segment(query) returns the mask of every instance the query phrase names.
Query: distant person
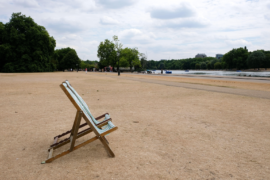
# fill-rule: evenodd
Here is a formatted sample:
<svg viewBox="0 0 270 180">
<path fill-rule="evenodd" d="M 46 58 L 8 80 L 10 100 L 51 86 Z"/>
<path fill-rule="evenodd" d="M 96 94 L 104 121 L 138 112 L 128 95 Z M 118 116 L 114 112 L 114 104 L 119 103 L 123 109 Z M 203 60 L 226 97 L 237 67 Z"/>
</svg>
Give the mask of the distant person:
<svg viewBox="0 0 270 180">
<path fill-rule="evenodd" d="M 72 69 L 71 67 L 71 71 L 74 71 Z"/>
<path fill-rule="evenodd" d="M 87 75 L 87 68 L 85 68 L 85 71 Z"/>
</svg>

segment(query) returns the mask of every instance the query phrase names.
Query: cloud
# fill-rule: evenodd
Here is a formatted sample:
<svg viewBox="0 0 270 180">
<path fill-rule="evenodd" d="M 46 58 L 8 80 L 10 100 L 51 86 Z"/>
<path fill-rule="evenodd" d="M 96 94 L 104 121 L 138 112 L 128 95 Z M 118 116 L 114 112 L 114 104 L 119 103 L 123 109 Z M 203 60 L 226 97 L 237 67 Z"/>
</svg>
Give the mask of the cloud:
<svg viewBox="0 0 270 180">
<path fill-rule="evenodd" d="M 188 4 L 184 3 L 183 3 L 179 5 L 178 6 L 169 8 L 157 7 L 150 10 L 150 14 L 152 18 L 161 19 L 169 19 L 182 18 L 191 17 L 195 15 L 196 13 L 194 9 Z"/>
<path fill-rule="evenodd" d="M 268 9 L 270 9 L 270 3 L 268 4 L 267 5 Z"/>
<path fill-rule="evenodd" d="M 270 14 L 268 14 L 264 16 L 266 20 L 267 19 L 269 22 L 270 20 Z"/>
<path fill-rule="evenodd" d="M 201 18 L 190 18 L 186 19 L 175 20 L 160 22 L 157 26 L 157 27 L 162 28 L 178 29 L 187 28 L 202 28 L 207 27 L 210 23 L 209 24 L 208 20 Z"/>
<path fill-rule="evenodd" d="M 13 2 L 14 4 L 22 6 L 28 8 L 34 8 L 39 7 L 38 3 L 34 0 L 13 0 Z"/>
<path fill-rule="evenodd" d="M 179 46 L 171 45 L 163 46 L 165 45 L 156 45 L 152 46 L 149 46 L 148 49 L 153 52 L 156 53 L 161 53 L 161 52 L 163 53 L 168 52 L 166 53 L 171 52 L 176 52 L 180 51 L 180 47 Z M 169 59 L 169 57 L 162 57 L 164 58 Z"/>
<path fill-rule="evenodd" d="M 95 0 L 96 3 L 101 6 L 105 8 L 112 9 L 117 9 L 132 5 L 136 2 L 133 0 Z"/>
<path fill-rule="evenodd" d="M 102 17 L 100 20 L 100 24 L 105 25 L 116 25 L 120 23 L 116 20 L 110 17 L 106 16 Z"/>
<path fill-rule="evenodd" d="M 68 21 L 64 19 L 57 19 L 59 20 L 52 19 L 48 19 L 44 21 L 46 28 L 51 29 L 60 34 L 68 32 L 69 33 L 73 33 L 81 31 L 84 29 L 83 25 L 77 22 Z"/>
<path fill-rule="evenodd" d="M 250 45 L 253 43 L 247 41 L 243 39 L 238 39 L 240 40 L 227 40 L 225 41 L 228 45 L 236 47 Z"/>
<path fill-rule="evenodd" d="M 146 44 L 151 42 L 157 37 L 151 32 L 143 33 L 141 30 L 137 29 L 127 29 L 122 31 L 121 31 L 119 35 L 119 39 L 124 43 L 128 44 L 133 43 L 141 43 Z"/>
<path fill-rule="evenodd" d="M 266 0 L 253 0 L 248 2 L 245 0 L 230 1 L 226 0 L 187 0 L 146 0 L 91 0 L 87 1 L 83 0 L 0 0 L 0 22 L 9 22 L 12 12 L 22 12 L 23 15 L 32 17 L 36 23 L 45 27 L 51 36 L 55 37 L 57 44 L 57 48 L 62 47 L 75 47 L 79 56 L 84 59 L 97 59 L 97 51 L 98 43 L 107 39 L 111 40 L 113 35 L 117 35 L 125 47 L 138 47 L 141 52 L 148 52 L 148 59 L 175 58 L 175 59 L 193 57 L 199 52 L 204 52 L 209 56 L 213 56 L 218 52 L 225 53 L 234 48 L 247 46 L 249 50 L 254 49 L 269 49 L 270 45 L 270 37 L 269 33 L 270 25 L 270 3 Z"/>
</svg>

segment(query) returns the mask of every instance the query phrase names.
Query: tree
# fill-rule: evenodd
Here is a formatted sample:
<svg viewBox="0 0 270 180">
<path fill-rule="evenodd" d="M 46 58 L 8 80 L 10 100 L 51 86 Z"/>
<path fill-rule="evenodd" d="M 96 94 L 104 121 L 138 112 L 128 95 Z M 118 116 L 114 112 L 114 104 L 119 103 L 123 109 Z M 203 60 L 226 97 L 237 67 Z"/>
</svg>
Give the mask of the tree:
<svg viewBox="0 0 270 180">
<path fill-rule="evenodd" d="M 9 22 L 5 23 L 7 24 L 0 23 L 0 71 L 7 72 L 37 72 L 52 71 L 56 68 L 54 63 L 52 62 L 52 58 L 54 54 L 54 50 L 56 43 L 53 37 L 49 35 L 47 31 L 44 27 L 37 24 L 34 21 L 31 17 L 27 17 L 19 13 L 13 13 Z"/>
<path fill-rule="evenodd" d="M 264 59 L 261 67 L 264 68 L 265 68 L 266 71 L 268 67 L 269 69 L 270 65 L 270 51 L 268 51 L 260 50 L 264 53 L 265 57 Z"/>
<path fill-rule="evenodd" d="M 128 67 L 129 65 L 129 63 L 126 58 L 121 56 L 120 61 L 119 60 L 120 65 L 118 66 L 123 67 Z"/>
<path fill-rule="evenodd" d="M 214 65 L 214 69 L 221 69 L 222 67 L 221 63 L 220 62 L 216 62 Z"/>
<path fill-rule="evenodd" d="M 74 69 L 80 67 L 80 61 L 79 61 L 78 61 L 78 57 L 77 57 L 75 61 L 77 60 L 78 62 L 77 62 L 74 64 L 70 64 L 70 62 L 65 62 L 64 58 L 69 52 L 74 51 L 77 56 L 76 50 L 75 52 L 75 49 L 73 49 L 69 47 L 66 48 L 63 48 L 55 50 L 55 52 L 53 58 L 56 63 L 57 61 L 57 69 L 62 70 L 73 68 Z M 70 66 L 67 66 L 68 65 Z"/>
<path fill-rule="evenodd" d="M 200 66 L 202 70 L 203 69 L 206 69 L 207 67 L 205 62 L 202 62 Z"/>
<path fill-rule="evenodd" d="M 200 69 L 201 65 L 198 63 L 196 64 L 195 65 L 195 69 Z"/>
<path fill-rule="evenodd" d="M 162 61 L 159 66 L 160 70 L 161 68 L 161 72 L 163 75 L 163 69 L 165 69 L 165 65 Z"/>
<path fill-rule="evenodd" d="M 268 67 L 269 69 L 270 65 L 270 52 L 265 54 L 266 55 L 265 59 L 263 63 L 263 67 L 264 67 L 266 71 Z"/>
<path fill-rule="evenodd" d="M 124 48 L 126 49 L 122 49 L 121 52 L 121 57 L 125 59 L 128 63 L 129 68 L 130 66 L 130 71 L 132 70 L 132 66 L 139 66 L 140 68 L 141 63 L 140 65 L 139 57 L 139 53 L 137 48 Z"/>
<path fill-rule="evenodd" d="M 145 70 L 146 67 L 148 63 L 147 61 L 147 57 L 144 53 L 140 53 L 140 61 L 142 69 Z M 154 68 L 153 67 L 153 69 L 154 69 Z"/>
<path fill-rule="evenodd" d="M 190 62 L 188 60 L 184 60 L 183 63 L 183 69 L 190 69 Z"/>
<path fill-rule="evenodd" d="M 94 64 L 90 64 L 85 61 L 81 61 L 80 66 L 80 68 L 84 69 L 87 68 L 88 70 L 96 67 L 95 66 Z"/>
<path fill-rule="evenodd" d="M 265 56 L 263 52 L 258 50 L 259 51 L 255 51 L 250 54 L 247 60 L 247 63 L 250 68 L 254 68 L 254 69 L 256 68 L 260 69 L 258 68 L 262 67 L 263 63 L 265 60 Z"/>
<path fill-rule="evenodd" d="M 117 58 L 115 48 L 115 44 L 107 39 L 105 39 L 105 41 L 100 43 L 98 47 L 98 52 L 97 56 L 98 56 L 100 60 L 99 64 L 100 68 L 102 68 L 110 65 L 114 68 L 116 66 L 117 62 Z"/>
<path fill-rule="evenodd" d="M 117 68 L 118 72 L 118 76 L 120 76 L 120 67 L 119 69 L 120 61 L 120 55 L 122 48 L 123 45 L 120 43 L 119 44 L 119 40 L 117 36 L 115 34 L 113 37 L 114 45 L 114 49 L 116 53 L 116 57 L 118 65 Z"/>
<path fill-rule="evenodd" d="M 80 67 L 80 63 L 81 61 L 77 55 L 76 51 L 74 50 L 72 50 L 68 52 L 61 61 L 61 63 L 60 63 L 62 68 L 66 69 L 73 68 L 73 69 L 78 68 Z"/>
<path fill-rule="evenodd" d="M 243 69 L 247 68 L 247 64 L 246 61 L 248 57 L 248 51 L 245 46 L 245 48 L 240 47 L 242 48 L 234 49 L 232 50 L 227 53 L 223 56 L 223 59 L 227 65 L 229 69 L 235 68 L 239 69 Z"/>
</svg>

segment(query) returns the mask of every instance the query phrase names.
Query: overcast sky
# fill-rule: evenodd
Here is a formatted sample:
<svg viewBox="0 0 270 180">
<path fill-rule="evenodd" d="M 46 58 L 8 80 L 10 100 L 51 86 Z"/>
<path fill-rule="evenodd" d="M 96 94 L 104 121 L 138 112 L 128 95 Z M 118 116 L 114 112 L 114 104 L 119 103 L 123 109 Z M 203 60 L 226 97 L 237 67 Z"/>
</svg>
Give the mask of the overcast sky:
<svg viewBox="0 0 270 180">
<path fill-rule="evenodd" d="M 190 0 L 186 1 L 176 0 L 0 0 L 0 21 L 4 23 L 8 22 L 13 12 L 20 12 L 27 16 L 31 16 L 37 24 L 44 26 L 47 30 L 56 40 L 56 48 L 70 47 L 75 49 L 82 60 L 98 60 L 97 55 L 97 48 L 100 42 L 106 39 L 112 40 L 112 35 L 117 35 L 121 43 L 126 47 L 137 47 L 141 53 L 147 53 L 148 60 L 173 59 L 180 59 L 194 57 L 198 53 L 204 53 L 208 56 L 214 57 L 219 53 L 224 54 L 232 49 L 247 46 L 249 51 L 260 49 L 270 50 L 270 0 Z"/>
</svg>

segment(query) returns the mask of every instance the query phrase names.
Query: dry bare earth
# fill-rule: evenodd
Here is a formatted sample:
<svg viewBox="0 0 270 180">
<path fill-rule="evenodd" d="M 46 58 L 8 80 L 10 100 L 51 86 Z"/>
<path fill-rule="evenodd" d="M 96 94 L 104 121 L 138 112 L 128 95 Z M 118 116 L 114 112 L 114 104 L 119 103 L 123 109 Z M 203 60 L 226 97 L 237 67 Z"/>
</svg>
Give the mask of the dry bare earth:
<svg viewBox="0 0 270 180">
<path fill-rule="evenodd" d="M 0 133 L 0 179 L 270 179 L 270 139 L 270 129 L 269 114 L 270 100 L 244 96 L 189 89 L 129 80 L 116 77 L 116 74 L 71 72 L 59 73 L 5 74 L 0 74 Z M 59 87 L 60 83 L 67 78 L 87 103 L 90 109 L 95 116 L 108 112 L 119 129 L 107 136 L 111 147 L 115 154 L 116 158 L 109 158 L 100 141 L 95 141 L 67 155 L 48 164 L 42 165 L 41 161 L 47 159 L 47 148 L 52 143 L 53 137 L 70 129 L 73 123 L 76 110 Z M 252 89 L 256 89 L 268 91 L 265 84 L 252 84 Z M 90 137 L 86 136 L 77 140 L 78 144 Z M 246 84 L 238 88 L 246 88 L 251 87 Z M 142 78 L 151 78 L 147 75 Z M 63 150 L 69 147 L 65 146 Z"/>
</svg>

